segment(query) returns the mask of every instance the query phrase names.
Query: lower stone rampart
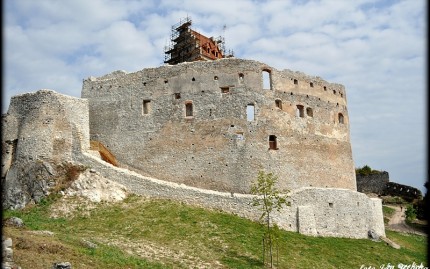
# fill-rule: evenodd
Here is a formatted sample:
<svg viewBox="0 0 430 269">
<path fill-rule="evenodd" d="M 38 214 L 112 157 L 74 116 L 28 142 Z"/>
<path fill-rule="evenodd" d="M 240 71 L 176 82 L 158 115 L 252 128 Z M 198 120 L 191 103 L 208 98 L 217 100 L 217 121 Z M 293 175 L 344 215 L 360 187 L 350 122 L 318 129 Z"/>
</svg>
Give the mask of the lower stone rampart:
<svg viewBox="0 0 430 269">
<path fill-rule="evenodd" d="M 287 199 L 292 205 L 284 208 L 279 212 L 273 214 L 274 221 L 283 229 L 302 233 L 307 235 L 358 238 L 367 238 L 369 230 L 373 230 L 380 235 L 386 236 L 382 215 L 382 204 L 380 199 L 370 199 L 365 194 L 346 189 L 324 188 L 302 188 L 290 192 Z M 160 180 L 144 176 L 126 169 L 115 167 L 99 159 L 88 153 L 84 153 L 75 160 L 97 171 L 103 176 L 126 186 L 130 192 L 149 197 L 170 199 L 208 208 L 217 209 L 256 221 L 261 213 L 250 204 L 254 195 L 221 192 L 196 188 L 184 185 Z"/>
</svg>

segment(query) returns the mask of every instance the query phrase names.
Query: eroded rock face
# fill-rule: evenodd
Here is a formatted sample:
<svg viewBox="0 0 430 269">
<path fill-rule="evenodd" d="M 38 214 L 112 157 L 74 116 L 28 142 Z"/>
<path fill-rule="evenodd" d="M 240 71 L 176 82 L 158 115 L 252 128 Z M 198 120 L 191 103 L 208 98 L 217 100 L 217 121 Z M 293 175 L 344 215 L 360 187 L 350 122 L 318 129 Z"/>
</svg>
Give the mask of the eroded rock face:
<svg viewBox="0 0 430 269">
<path fill-rule="evenodd" d="M 99 202 L 103 201 L 110 202 L 120 201 L 126 198 L 127 194 L 125 186 L 107 179 L 95 171 L 93 170 L 88 170 L 83 173 L 79 175 L 78 179 L 72 183 L 70 187 L 64 192 L 66 196 L 78 196 L 86 198 L 92 202 Z"/>
<path fill-rule="evenodd" d="M 27 163 L 27 165 L 12 166 L 3 180 L 4 187 L 3 200 L 3 207 L 7 209 L 19 209 L 24 207 L 29 203 L 38 203 L 44 197 L 49 194 L 49 190 L 55 185 L 55 174 L 50 164 L 43 161 L 38 161 L 31 163 Z"/>
</svg>

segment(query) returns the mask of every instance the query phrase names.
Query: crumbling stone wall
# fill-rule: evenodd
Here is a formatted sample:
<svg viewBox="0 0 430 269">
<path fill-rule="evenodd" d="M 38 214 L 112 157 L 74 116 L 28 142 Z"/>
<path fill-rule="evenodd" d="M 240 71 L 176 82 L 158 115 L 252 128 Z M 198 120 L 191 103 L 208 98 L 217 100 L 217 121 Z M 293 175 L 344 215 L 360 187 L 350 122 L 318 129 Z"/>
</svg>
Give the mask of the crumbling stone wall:
<svg viewBox="0 0 430 269">
<path fill-rule="evenodd" d="M 413 187 L 393 182 L 388 182 L 385 189 L 382 195 L 398 196 L 411 201 L 414 199 L 420 199 L 423 197 L 421 191 Z"/>
<path fill-rule="evenodd" d="M 386 186 L 389 181 L 389 173 L 385 171 L 382 171 L 378 173 L 374 173 L 367 175 L 363 175 L 357 174 L 356 177 L 357 187 L 357 191 L 365 193 L 370 193 L 383 194 L 386 188 Z"/>
<path fill-rule="evenodd" d="M 355 174 L 350 143 L 347 103 L 344 87 L 339 84 L 329 83 L 320 78 L 288 70 L 279 71 L 260 62 L 231 58 L 207 62 L 197 62 L 151 68 L 128 74 L 120 70 L 99 78 L 90 77 L 83 82 L 82 97 L 89 99 L 91 139 L 102 142 L 115 156 L 122 166 L 139 172 L 144 175 L 197 187 L 222 191 L 248 193 L 252 182 L 260 169 L 271 171 L 279 176 L 279 188 L 292 190 L 303 187 L 329 187 L 356 190 Z"/>
<path fill-rule="evenodd" d="M 55 186 L 57 179 L 65 174 L 63 169 L 57 169 L 64 162 L 73 162 L 74 153 L 89 150 L 89 127 L 88 104 L 86 100 L 62 95 L 50 90 L 41 90 L 34 93 L 23 94 L 12 97 L 8 113 L 2 116 L 2 181 L 3 189 L 2 198 L 3 208 L 21 208 L 32 202 L 38 202 L 49 193 L 50 189 Z"/>
<path fill-rule="evenodd" d="M 50 178 L 49 174 L 55 175 L 57 171 L 53 166 L 49 166 L 53 160 L 72 161 L 77 165 L 85 167 L 91 167 L 91 171 L 99 173 L 104 177 L 122 184 L 131 192 L 151 197 L 174 199 L 192 204 L 211 208 L 215 208 L 254 220 L 258 219 L 260 212 L 255 208 L 251 206 L 253 196 L 248 194 L 242 194 L 231 191 L 225 192 L 203 189 L 148 177 L 132 171 L 114 166 L 102 160 L 100 156 L 90 150 L 89 143 L 88 113 L 86 100 L 64 96 L 52 91 L 39 91 L 34 93 L 16 97 L 13 101 L 7 115 L 3 117 L 3 127 L 6 131 L 1 142 L 17 141 L 14 152 L 9 160 L 10 165 L 5 172 L 5 195 L 14 199 L 18 197 L 17 193 L 25 193 L 24 203 L 35 198 L 25 185 L 38 182 L 37 173 L 30 171 L 28 167 L 40 168 L 40 172 L 44 174 L 40 178 Z M 355 238 L 366 238 L 370 229 L 381 235 L 385 234 L 383 222 L 381 200 L 377 199 L 370 199 L 365 195 L 349 189 L 319 188 L 302 188 L 294 189 L 289 195 L 290 207 L 286 207 L 279 213 L 274 213 L 274 220 L 281 228 L 311 235 L 348 237 Z M 64 153 L 56 152 L 53 141 L 59 136 L 71 145 L 64 147 Z M 26 115 L 22 109 L 29 99 L 34 100 L 30 103 L 33 107 Z M 48 128 L 43 125 L 47 117 L 54 126 L 62 126 Z M 34 141 L 26 144 L 25 141 Z M 10 185 L 15 182 L 16 186 Z"/>
<path fill-rule="evenodd" d="M 358 238 L 367 238 L 369 229 L 385 237 L 385 231 L 382 213 L 382 201 L 377 198 L 368 198 L 365 194 L 346 189 L 322 188 L 300 188 L 288 194 L 288 200 L 292 206 L 285 207 L 279 212 L 273 212 L 274 221 L 283 229 L 302 233 L 307 235 Z M 152 197 L 172 199 L 203 207 L 223 210 L 253 220 L 258 220 L 261 214 L 259 210 L 251 205 L 253 195 L 227 192 L 221 192 L 196 188 L 184 185 L 143 176 L 123 168 L 117 168 L 89 154 L 83 153 L 80 161 L 90 166 L 104 177 L 111 179 L 127 187 L 131 192 L 141 195 Z"/>
<path fill-rule="evenodd" d="M 380 172 L 367 175 L 363 175 L 357 174 L 356 177 L 357 187 L 357 191 L 365 193 L 374 193 L 380 195 L 394 196 L 398 196 L 408 200 L 419 199 L 423 197 L 421 191 L 413 187 L 389 181 L 389 173 L 385 171 L 380 171 Z"/>
</svg>

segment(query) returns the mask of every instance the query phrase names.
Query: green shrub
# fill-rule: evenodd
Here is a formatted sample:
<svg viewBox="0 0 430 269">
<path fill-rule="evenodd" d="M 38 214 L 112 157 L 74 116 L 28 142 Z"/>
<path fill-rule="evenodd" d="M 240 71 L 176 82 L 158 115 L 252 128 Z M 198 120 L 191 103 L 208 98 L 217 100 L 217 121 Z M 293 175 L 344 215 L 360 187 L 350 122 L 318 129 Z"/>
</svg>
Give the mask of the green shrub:
<svg viewBox="0 0 430 269">
<path fill-rule="evenodd" d="M 377 170 L 373 170 L 372 168 L 367 165 L 365 165 L 362 167 L 356 168 L 356 173 L 357 175 L 366 176 L 373 174 L 377 174 L 381 173 L 381 172 Z"/>
<path fill-rule="evenodd" d="M 414 205 L 408 205 L 405 212 L 407 222 L 408 221 L 412 221 L 416 219 L 417 215 L 416 209 L 412 206 Z"/>
</svg>

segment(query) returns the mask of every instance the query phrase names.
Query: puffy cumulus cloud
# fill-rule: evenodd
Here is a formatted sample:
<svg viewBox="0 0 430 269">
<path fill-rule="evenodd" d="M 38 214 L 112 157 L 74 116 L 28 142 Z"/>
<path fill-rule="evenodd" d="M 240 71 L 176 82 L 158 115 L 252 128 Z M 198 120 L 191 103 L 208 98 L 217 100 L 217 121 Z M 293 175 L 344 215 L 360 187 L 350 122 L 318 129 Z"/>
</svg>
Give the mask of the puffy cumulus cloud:
<svg viewBox="0 0 430 269">
<path fill-rule="evenodd" d="M 154 54 L 154 45 L 144 38 L 145 34 L 138 32 L 132 22 L 120 20 L 138 15 L 138 11 L 154 7 L 152 2 L 146 1 L 129 1 L 125 2 L 115 1 L 56 1 L 50 0 L 36 1 L 13 1 L 9 0 L 5 2 L 6 15 L 4 30 L 5 44 L 4 48 L 5 62 L 5 84 L 7 88 L 3 104 L 3 112 L 6 111 L 10 97 L 15 94 L 42 88 L 48 88 L 76 96 L 80 96 L 82 78 L 95 74 L 102 75 L 115 67 L 135 70 L 141 68 L 140 62 L 148 62 L 145 58 L 152 58 Z M 150 64 L 159 64 L 159 61 L 149 61 Z M 130 57 L 136 61 L 130 61 Z"/>
<path fill-rule="evenodd" d="M 104 59 L 107 63 L 106 65 L 116 69 L 129 69 L 126 71 L 135 71 L 141 68 L 142 64 L 146 59 L 150 59 L 155 54 L 162 54 L 148 39 L 148 38 L 143 32 L 139 32 L 135 25 L 127 21 L 119 21 L 112 24 L 107 28 L 97 33 L 96 40 L 98 40 L 97 47 L 97 51 L 100 55 L 100 58 Z"/>
<path fill-rule="evenodd" d="M 27 28 L 44 28 L 52 24 L 71 23 L 89 29 L 97 29 L 105 26 L 116 20 L 120 20 L 139 10 L 150 8 L 154 4 L 150 1 L 137 1 L 94 0 L 90 1 L 82 0 L 66 1 L 44 0 L 39 1 L 25 0 L 16 1 L 10 0 L 6 0 L 6 9 L 11 10 L 19 17 L 14 20 L 19 21 Z"/>
</svg>

